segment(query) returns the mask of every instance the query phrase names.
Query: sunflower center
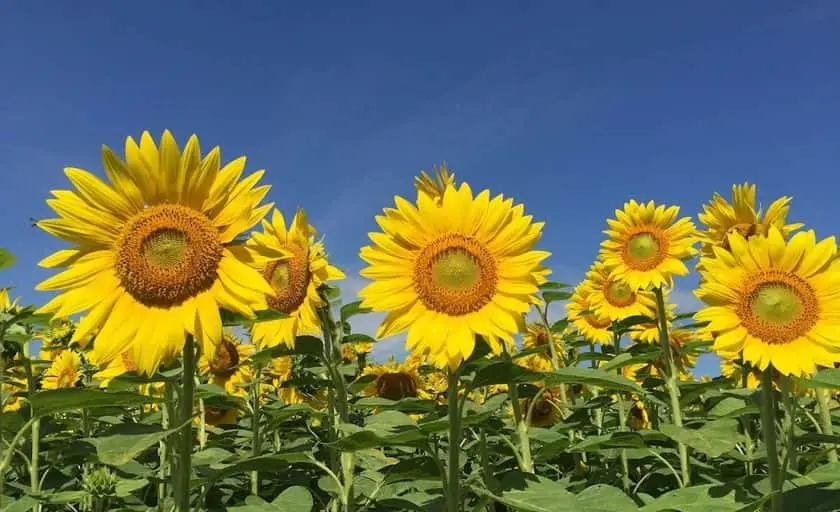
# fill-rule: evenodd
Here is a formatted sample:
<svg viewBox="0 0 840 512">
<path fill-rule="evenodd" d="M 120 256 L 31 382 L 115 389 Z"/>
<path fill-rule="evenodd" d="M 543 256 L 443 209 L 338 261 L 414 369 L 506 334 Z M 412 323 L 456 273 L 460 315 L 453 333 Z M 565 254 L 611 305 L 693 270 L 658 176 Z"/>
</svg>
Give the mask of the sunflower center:
<svg viewBox="0 0 840 512">
<path fill-rule="evenodd" d="M 721 244 L 724 249 L 730 250 L 729 236 L 727 235 L 734 233 L 740 233 L 746 240 L 757 235 L 767 235 L 767 228 L 763 225 L 751 223 L 740 223 L 742 224 L 737 224 L 729 228 L 726 233 Z"/>
<path fill-rule="evenodd" d="M 742 300 L 737 306 L 737 313 L 743 325 L 750 334 L 764 342 L 772 344 L 783 344 L 788 343 L 804 335 L 816 324 L 819 317 L 819 307 L 816 293 L 809 283 L 797 275 L 774 269 L 754 272 L 745 278 L 743 290 Z"/>
<path fill-rule="evenodd" d="M 548 345 L 549 339 L 548 333 L 544 330 L 541 330 L 536 333 L 535 340 L 537 346 L 543 346 Z"/>
<path fill-rule="evenodd" d="M 426 307 L 432 310 L 452 316 L 462 316 L 479 310 L 491 301 L 496 292 L 498 277 L 495 259 L 487 248 L 473 237 L 457 233 L 448 233 L 428 244 L 420 253 L 415 262 L 414 275 L 414 285 L 420 299 Z"/>
<path fill-rule="evenodd" d="M 115 268 L 122 285 L 135 300 L 149 307 L 169 308 L 175 307 L 209 289 L 218 278 L 217 272 L 224 250 L 217 230 L 205 215 L 186 206 L 170 204 L 149 207 L 129 220 L 115 245 L 116 259 Z"/>
<path fill-rule="evenodd" d="M 415 381 L 412 376 L 402 372 L 384 373 L 376 380 L 376 390 L 377 396 L 391 400 L 399 400 L 404 398 L 417 396 L 417 387 Z"/>
<path fill-rule="evenodd" d="M 635 294 L 628 284 L 621 281 L 611 280 L 605 288 L 606 292 L 605 297 L 610 304 L 617 307 L 625 307 L 634 303 L 635 299 Z"/>
<path fill-rule="evenodd" d="M 667 242 L 660 230 L 655 230 L 647 226 L 641 228 L 629 237 L 623 249 L 623 258 L 625 262 L 631 269 L 643 271 L 653 269 L 664 260 L 667 253 Z"/>
<path fill-rule="evenodd" d="M 311 278 L 308 249 L 297 246 L 290 246 L 286 248 L 293 254 L 289 259 L 275 261 L 268 264 L 264 272 L 264 276 L 275 292 L 274 296 L 267 297 L 268 305 L 273 309 L 283 313 L 289 314 L 297 310 L 303 303 L 306 297 L 308 288 Z"/>
<path fill-rule="evenodd" d="M 227 339 L 223 339 L 217 348 L 214 357 L 209 364 L 210 372 L 216 376 L 226 378 L 234 374 L 239 363 L 239 354 L 236 345 Z"/>
</svg>

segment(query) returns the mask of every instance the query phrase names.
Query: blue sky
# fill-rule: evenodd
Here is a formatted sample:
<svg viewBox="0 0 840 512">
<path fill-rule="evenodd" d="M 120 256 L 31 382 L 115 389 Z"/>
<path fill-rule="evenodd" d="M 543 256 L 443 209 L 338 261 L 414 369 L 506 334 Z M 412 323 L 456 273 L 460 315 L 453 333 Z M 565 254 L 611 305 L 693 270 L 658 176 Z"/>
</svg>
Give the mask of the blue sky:
<svg viewBox="0 0 840 512">
<path fill-rule="evenodd" d="M 47 299 L 31 288 L 48 274 L 34 264 L 61 244 L 30 225 L 28 218 L 51 215 L 44 202 L 50 190 L 69 186 L 61 168 L 74 165 L 100 173 L 99 148 L 104 143 L 121 152 L 124 136 L 170 128 L 180 142 L 196 131 L 206 148 L 219 143 L 225 159 L 247 154 L 250 169 L 267 168 L 266 181 L 275 185 L 269 197 L 286 213 L 303 205 L 326 240 L 334 261 L 355 277 L 361 265 L 357 253 L 381 208 L 392 204 L 394 194 L 412 194 L 412 176 L 444 160 L 475 187 L 512 195 L 547 225 L 541 246 L 550 250 L 557 280 L 577 281 L 595 256 L 607 217 L 629 197 L 681 205 L 685 214 L 695 215 L 716 189 L 727 193 L 733 182 L 758 182 L 760 199 L 766 204 L 782 194 L 794 196 L 791 219 L 807 222 L 822 237 L 836 234 L 836 216 L 819 212 L 836 205 L 840 156 L 840 30 L 840 6 L 830 0 L 709 2 L 423 2 L 414 7 L 404 2 L 144 2 L 7 3 L 0 18 L 0 63 L 5 70 L 0 98 L 0 196 L 3 245 L 19 255 L 19 264 L 0 278 L 31 303 Z M 690 308 L 693 277 L 678 282 L 678 297 Z M 356 277 L 346 285 L 348 295 L 362 285 Z M 381 355 L 399 344 L 391 341 L 378 349 Z M 707 360 L 700 373 L 717 371 Z"/>
</svg>

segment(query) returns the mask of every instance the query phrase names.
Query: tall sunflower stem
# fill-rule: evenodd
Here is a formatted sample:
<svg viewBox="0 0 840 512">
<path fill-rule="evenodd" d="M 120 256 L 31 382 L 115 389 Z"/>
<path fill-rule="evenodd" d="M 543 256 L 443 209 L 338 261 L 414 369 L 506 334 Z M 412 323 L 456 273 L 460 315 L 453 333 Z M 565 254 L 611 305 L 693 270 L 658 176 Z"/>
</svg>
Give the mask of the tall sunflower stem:
<svg viewBox="0 0 840 512">
<path fill-rule="evenodd" d="M 39 466 L 40 456 L 40 419 L 36 418 L 33 422 L 31 428 L 31 451 L 29 471 L 30 477 L 30 488 L 32 493 L 38 495 L 40 486 L 40 470 Z M 27 391 L 30 398 L 36 393 L 36 384 L 31 362 L 31 347 L 29 343 L 23 345 L 24 366 L 27 382 Z M 31 510 L 34 512 L 40 512 L 41 508 L 40 503 L 36 503 Z"/>
<path fill-rule="evenodd" d="M 820 420 L 823 434 L 830 436 L 834 434 L 831 412 L 830 400 L 831 398 L 827 389 L 823 388 L 817 388 L 816 391 L 817 400 L 819 405 Z M 837 449 L 832 446 L 829 446 L 830 449 L 827 455 L 829 463 L 834 463 L 838 462 L 838 456 Z"/>
<path fill-rule="evenodd" d="M 449 428 L 448 463 L 447 468 L 448 483 L 445 487 L 446 491 L 448 512 L 461 512 L 460 479 L 460 447 L 461 421 L 458 395 L 460 378 L 460 365 L 456 370 L 448 369 L 448 380 L 447 397 Z"/>
<path fill-rule="evenodd" d="M 630 492 L 629 463 L 626 448 L 620 448 L 620 456 L 622 471 L 622 482 L 625 492 Z M 626 430 L 626 418 L 625 414 L 622 394 L 618 392 L 617 408 L 619 431 L 622 432 Z M 621 336 L 616 330 L 613 335 L 613 345 L 616 358 L 621 352 L 621 348 L 620 344 Z M 620 377 L 621 374 L 621 368 L 615 370 Z"/>
<path fill-rule="evenodd" d="M 679 374 L 671 348 L 667 323 L 667 314 L 662 287 L 654 288 L 656 299 L 660 341 L 666 363 L 666 369 L 665 386 L 670 398 L 672 421 L 678 428 L 683 426 L 678 379 Z M 690 471 L 687 447 L 684 443 L 678 441 L 678 447 L 683 487 L 690 485 Z"/>
<path fill-rule="evenodd" d="M 771 364 L 761 374 L 761 391 L 762 399 L 761 410 L 762 432 L 766 450 L 768 471 L 771 485 L 771 490 L 774 494 L 771 498 L 771 512 L 783 512 L 783 503 L 781 494 L 782 482 L 782 476 L 777 446 L 776 423 L 776 406 L 773 385 L 773 368 Z"/>
<path fill-rule="evenodd" d="M 159 462 L 158 475 L 160 482 L 158 483 L 157 508 L 159 512 L 163 512 L 165 508 L 167 493 L 167 473 L 169 469 L 169 448 L 170 444 L 169 437 L 159 442 L 158 452 L 159 458 Z M 171 424 L 170 417 L 170 405 L 173 400 L 173 392 L 172 385 L 168 380 L 164 384 L 164 402 L 161 408 L 161 426 L 163 430 L 169 429 Z"/>
<path fill-rule="evenodd" d="M 254 370 L 254 377 L 251 388 L 252 406 L 252 457 L 258 457 L 261 453 L 261 434 L 260 430 L 261 412 L 260 396 L 262 372 L 262 366 L 258 362 Z M 259 496 L 259 471 L 253 470 L 250 475 L 251 483 L 251 495 Z"/>
<path fill-rule="evenodd" d="M 192 335 L 187 335 L 185 342 L 183 352 L 182 386 L 179 407 L 179 424 L 187 423 L 180 432 L 178 456 L 175 500 L 178 512 L 189 512 L 190 506 L 191 462 L 193 443 L 193 435 L 191 425 L 191 420 L 193 415 L 195 362 L 195 344 Z"/>
<path fill-rule="evenodd" d="M 533 473 L 533 466 L 527 420 L 524 416 L 521 406 L 518 391 L 518 386 L 515 382 L 508 385 L 510 401 L 511 400 L 519 443 L 520 461 L 521 470 L 524 472 Z"/>
<path fill-rule="evenodd" d="M 798 464 L 796 446 L 794 441 L 795 413 L 795 406 L 790 378 L 784 375 L 781 379 L 781 390 L 784 413 L 785 450 L 785 458 L 787 462 L 786 466 L 793 471 L 797 471 Z"/>
</svg>

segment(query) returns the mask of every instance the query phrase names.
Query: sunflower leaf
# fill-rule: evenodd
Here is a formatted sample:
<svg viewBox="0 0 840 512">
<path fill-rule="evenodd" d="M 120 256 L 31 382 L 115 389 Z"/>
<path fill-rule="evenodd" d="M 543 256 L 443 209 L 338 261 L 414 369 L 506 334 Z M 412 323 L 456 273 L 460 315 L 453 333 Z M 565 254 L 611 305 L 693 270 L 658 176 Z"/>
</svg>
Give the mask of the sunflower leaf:
<svg viewBox="0 0 840 512">
<path fill-rule="evenodd" d="M 640 385 L 625 377 L 609 373 L 605 371 L 597 369 L 574 367 L 563 368 L 544 374 L 545 380 L 549 383 L 568 383 L 592 385 L 608 389 L 619 390 L 634 392 L 641 394 L 646 394 L 646 392 Z"/>
<path fill-rule="evenodd" d="M 568 292 L 551 291 L 547 291 L 542 294 L 543 299 L 547 305 L 553 302 L 567 300 L 571 298 L 572 294 Z"/>
<path fill-rule="evenodd" d="M 160 399 L 137 393 L 121 391 L 117 392 L 110 392 L 91 389 L 73 388 L 41 391 L 32 396 L 30 400 L 35 416 L 44 416 L 60 412 L 76 410 L 86 408 L 111 407 L 130 407 L 160 402 Z"/>
<path fill-rule="evenodd" d="M 12 266 L 16 262 L 16 258 L 14 254 L 4 248 L 0 248 L 0 270 L 3 270 Z"/>
<path fill-rule="evenodd" d="M 373 309 L 361 307 L 362 301 L 356 301 L 342 306 L 340 312 L 342 321 L 346 321 L 350 318 L 357 315 L 369 313 Z"/>
</svg>

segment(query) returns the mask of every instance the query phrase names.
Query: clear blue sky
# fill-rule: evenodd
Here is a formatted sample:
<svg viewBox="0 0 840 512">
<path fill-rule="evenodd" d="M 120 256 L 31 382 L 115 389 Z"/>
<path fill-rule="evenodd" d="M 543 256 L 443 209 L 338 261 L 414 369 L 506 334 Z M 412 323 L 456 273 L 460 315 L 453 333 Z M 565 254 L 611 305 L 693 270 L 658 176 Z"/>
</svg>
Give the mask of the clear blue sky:
<svg viewBox="0 0 840 512">
<path fill-rule="evenodd" d="M 51 215 L 44 202 L 50 190 L 69 186 L 61 168 L 72 165 L 100 172 L 99 147 L 104 143 L 121 152 L 124 136 L 170 128 L 180 141 L 197 131 L 205 148 L 221 143 L 224 159 L 247 154 L 250 169 L 267 168 L 266 180 L 274 185 L 270 196 L 285 213 L 303 205 L 326 238 L 335 262 L 356 276 L 361 264 L 356 254 L 380 209 L 391 204 L 393 194 L 412 194 L 412 176 L 444 160 L 475 187 L 510 194 L 547 225 L 542 245 L 551 252 L 557 279 L 578 280 L 596 253 L 608 215 L 630 197 L 679 204 L 692 216 L 716 189 L 727 193 L 734 182 L 755 181 L 764 204 L 783 194 L 794 195 L 792 218 L 809 223 L 821 237 L 836 233 L 836 208 L 840 149 L 840 5 L 830 0 L 707 2 L 421 2 L 288 2 L 258 1 L 6 2 L 0 11 L 0 197 L 3 245 L 21 259 L 13 271 L 0 274 L 2 285 L 14 285 L 26 301 L 43 302 L 46 298 L 31 288 L 47 274 L 34 263 L 60 246 L 46 234 L 30 226 L 28 218 Z M 690 277 L 677 285 L 686 298 L 694 282 Z"/>
</svg>

